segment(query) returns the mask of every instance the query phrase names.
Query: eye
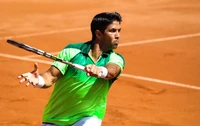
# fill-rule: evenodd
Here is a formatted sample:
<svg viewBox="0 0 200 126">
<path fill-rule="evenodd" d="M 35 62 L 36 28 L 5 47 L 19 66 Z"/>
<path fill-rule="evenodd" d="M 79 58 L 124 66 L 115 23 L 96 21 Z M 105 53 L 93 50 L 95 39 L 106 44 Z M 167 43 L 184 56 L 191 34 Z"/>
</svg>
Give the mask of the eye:
<svg viewBox="0 0 200 126">
<path fill-rule="evenodd" d="M 114 29 L 111 29 L 110 32 L 116 32 L 118 30 Z"/>
</svg>

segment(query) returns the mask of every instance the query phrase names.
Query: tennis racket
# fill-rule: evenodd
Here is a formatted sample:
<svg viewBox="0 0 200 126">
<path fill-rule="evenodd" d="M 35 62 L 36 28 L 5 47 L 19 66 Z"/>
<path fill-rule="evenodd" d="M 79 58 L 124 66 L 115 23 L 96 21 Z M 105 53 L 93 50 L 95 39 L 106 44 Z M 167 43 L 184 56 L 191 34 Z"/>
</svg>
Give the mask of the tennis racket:
<svg viewBox="0 0 200 126">
<path fill-rule="evenodd" d="M 27 51 L 32 52 L 36 54 L 41 55 L 45 57 L 53 60 L 58 61 L 73 67 L 80 70 L 85 71 L 85 67 L 81 65 L 66 61 L 55 56 L 42 50 L 38 49 L 28 45 L 18 42 L 14 40 L 8 39 L 7 41 L 8 43 L 23 49 Z"/>
</svg>

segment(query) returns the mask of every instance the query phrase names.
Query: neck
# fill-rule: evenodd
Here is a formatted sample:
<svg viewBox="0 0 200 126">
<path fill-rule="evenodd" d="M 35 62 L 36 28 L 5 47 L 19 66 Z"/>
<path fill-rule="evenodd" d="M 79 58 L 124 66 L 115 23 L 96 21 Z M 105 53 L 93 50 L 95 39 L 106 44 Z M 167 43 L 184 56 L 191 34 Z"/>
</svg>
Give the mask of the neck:
<svg viewBox="0 0 200 126">
<path fill-rule="evenodd" d="M 99 43 L 95 42 L 94 40 L 90 50 L 89 54 L 94 61 L 96 62 L 103 52 L 100 48 L 100 47 Z"/>
</svg>

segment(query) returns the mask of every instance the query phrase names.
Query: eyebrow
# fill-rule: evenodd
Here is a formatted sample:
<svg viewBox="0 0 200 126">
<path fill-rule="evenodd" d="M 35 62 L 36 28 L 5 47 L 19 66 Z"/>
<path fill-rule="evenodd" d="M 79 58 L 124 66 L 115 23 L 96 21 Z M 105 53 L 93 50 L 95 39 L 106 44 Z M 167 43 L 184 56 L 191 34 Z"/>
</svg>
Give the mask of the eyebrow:
<svg viewBox="0 0 200 126">
<path fill-rule="evenodd" d="M 121 30 L 123 28 L 119 27 L 121 28 L 111 28 L 108 30 Z"/>
</svg>

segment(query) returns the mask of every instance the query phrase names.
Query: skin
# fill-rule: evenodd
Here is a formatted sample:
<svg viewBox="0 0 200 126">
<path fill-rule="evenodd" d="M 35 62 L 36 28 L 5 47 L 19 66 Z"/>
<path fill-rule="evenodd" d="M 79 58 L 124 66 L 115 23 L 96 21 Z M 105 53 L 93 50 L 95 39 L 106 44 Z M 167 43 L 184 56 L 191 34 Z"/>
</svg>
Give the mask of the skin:
<svg viewBox="0 0 200 126">
<path fill-rule="evenodd" d="M 90 50 L 89 53 L 90 57 L 92 58 L 94 62 L 96 62 L 102 53 L 111 50 L 116 49 L 118 45 L 120 36 L 121 27 L 120 22 L 116 21 L 112 21 L 114 22 L 108 26 L 103 33 L 101 31 L 97 30 L 95 31 L 96 35 L 96 39 L 94 40 Z M 61 72 L 55 67 L 53 66 L 50 67 L 46 72 L 39 74 L 38 64 L 36 63 L 34 63 L 34 69 L 32 72 L 28 72 L 20 75 L 18 77 L 20 80 L 21 78 L 20 83 L 22 83 L 26 82 L 26 86 L 29 86 L 31 83 L 35 88 L 37 85 L 39 80 L 38 77 L 39 75 L 43 77 L 45 82 L 45 85 L 41 88 L 46 88 L 50 87 L 55 83 L 58 78 L 62 76 Z M 106 67 L 108 71 L 108 75 L 103 79 L 107 79 L 107 80 L 115 78 L 120 72 L 121 70 L 119 66 L 113 63 L 110 63 L 103 67 Z M 93 64 L 88 64 L 90 65 L 85 66 L 85 70 L 87 75 L 90 76 L 98 77 L 98 75 L 101 71 L 101 69 Z"/>
</svg>

